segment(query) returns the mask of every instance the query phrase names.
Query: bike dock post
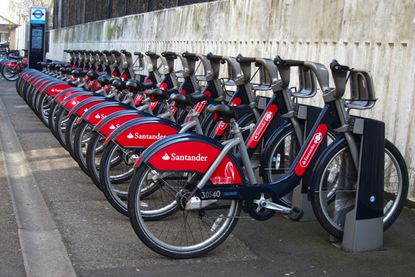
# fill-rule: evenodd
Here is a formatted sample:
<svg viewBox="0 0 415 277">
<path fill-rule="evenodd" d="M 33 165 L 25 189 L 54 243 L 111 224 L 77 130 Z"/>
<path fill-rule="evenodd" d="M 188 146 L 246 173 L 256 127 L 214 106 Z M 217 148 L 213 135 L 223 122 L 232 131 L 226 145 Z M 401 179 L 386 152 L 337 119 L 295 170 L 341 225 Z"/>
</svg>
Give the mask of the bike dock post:
<svg viewBox="0 0 415 277">
<path fill-rule="evenodd" d="M 383 122 L 365 118 L 356 117 L 353 129 L 353 133 L 361 136 L 361 141 L 360 166 L 358 174 L 358 182 L 356 185 L 356 196 L 353 210 L 349 211 L 346 215 L 342 245 L 342 249 L 349 252 L 357 252 L 378 250 L 383 247 L 383 203 L 384 167 L 385 127 Z"/>
</svg>

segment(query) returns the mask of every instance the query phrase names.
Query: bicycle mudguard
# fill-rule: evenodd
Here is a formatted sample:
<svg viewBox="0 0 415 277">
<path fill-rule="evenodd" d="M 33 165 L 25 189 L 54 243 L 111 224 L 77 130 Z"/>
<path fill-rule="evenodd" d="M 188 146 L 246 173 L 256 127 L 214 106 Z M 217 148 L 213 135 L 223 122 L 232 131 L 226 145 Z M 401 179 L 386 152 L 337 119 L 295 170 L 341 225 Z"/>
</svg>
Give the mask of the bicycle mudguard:
<svg viewBox="0 0 415 277">
<path fill-rule="evenodd" d="M 59 104 L 64 103 L 69 97 L 73 97 L 73 95 L 81 95 L 90 94 L 90 92 L 84 90 L 84 89 L 72 87 L 64 90 L 56 95 L 54 99 L 55 102 Z"/>
<path fill-rule="evenodd" d="M 163 138 L 179 133 L 181 126 L 178 124 L 166 119 L 156 117 L 145 117 L 131 120 L 120 126 L 116 129 L 108 136 L 104 142 L 104 146 L 108 144 L 110 140 L 113 141 L 121 146 L 125 148 L 146 148 L 155 142 Z"/>
<path fill-rule="evenodd" d="M 47 90 L 55 86 L 61 86 L 63 84 L 62 81 L 58 80 L 53 80 L 55 81 L 49 80 L 44 82 L 40 85 L 34 87 L 36 87 L 35 92 L 38 94 L 42 94 L 46 93 Z M 51 96 L 53 96 L 52 94 Z"/>
<path fill-rule="evenodd" d="M 73 86 L 67 83 L 61 83 L 63 82 L 56 84 L 52 84 L 52 85 L 46 88 L 44 92 L 50 96 L 55 96 L 61 92 L 67 89 L 72 88 L 73 88 Z"/>
<path fill-rule="evenodd" d="M 151 116 L 150 114 L 133 109 L 134 110 L 129 110 L 119 111 L 119 112 L 108 115 L 107 117 L 103 119 L 94 127 L 93 131 L 97 131 L 98 132 L 102 135 L 106 137 L 107 137 L 115 130 L 120 126 L 127 122 L 131 120 L 140 118 L 144 116 Z"/>
<path fill-rule="evenodd" d="M 75 94 L 70 96 L 63 102 L 61 104 L 66 110 L 71 111 L 77 105 L 81 102 L 94 96 L 89 93 L 77 93 Z"/>
<path fill-rule="evenodd" d="M 69 110 L 68 116 L 70 116 L 74 114 L 79 117 L 81 116 L 91 108 L 94 106 L 107 101 L 109 100 L 102 96 L 92 96 L 90 97 L 86 97 L 84 98 L 76 104 L 75 104 L 71 110 Z M 71 103 L 75 101 L 75 102 L 78 100 L 74 99 L 71 102 Z M 78 97 L 82 99 L 82 96 Z"/>
<path fill-rule="evenodd" d="M 197 172 L 201 174 L 205 174 L 213 164 L 221 152 L 224 147 L 221 143 L 209 137 L 190 133 L 185 133 L 172 136 L 157 142 L 143 152 L 140 159 L 136 162 L 135 166 L 143 162 L 158 171 L 190 171 Z M 244 184 L 242 170 L 232 153 L 228 153 L 220 162 L 210 179 L 213 185 L 239 185 Z"/>
<path fill-rule="evenodd" d="M 96 105 L 91 108 L 80 117 L 79 117 L 76 122 L 78 125 L 81 121 L 85 120 L 90 124 L 94 126 L 98 124 L 102 119 L 106 117 L 110 114 L 124 110 L 131 109 L 133 108 L 131 107 L 116 101 L 107 101 L 109 102 L 104 102 Z"/>
</svg>

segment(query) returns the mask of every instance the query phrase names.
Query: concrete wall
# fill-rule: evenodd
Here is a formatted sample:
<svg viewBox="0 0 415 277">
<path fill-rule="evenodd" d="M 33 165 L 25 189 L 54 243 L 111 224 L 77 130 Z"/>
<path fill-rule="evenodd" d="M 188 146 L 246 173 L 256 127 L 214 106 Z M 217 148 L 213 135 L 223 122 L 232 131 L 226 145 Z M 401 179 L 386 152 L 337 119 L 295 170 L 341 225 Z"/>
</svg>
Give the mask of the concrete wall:
<svg viewBox="0 0 415 277">
<path fill-rule="evenodd" d="M 414 174 L 415 162 L 415 46 L 415 2 L 411 0 L 392 0 L 386 1 L 370 0 L 224 0 L 163 10 L 74 26 L 51 31 L 50 58 L 64 59 L 63 49 L 122 49 L 143 51 L 147 50 L 160 51 L 167 50 L 182 51 L 186 50 L 205 53 L 211 51 L 218 54 L 233 55 L 241 53 L 247 56 L 275 57 L 277 54 L 287 58 L 318 61 L 327 64 L 334 58 L 353 67 L 368 69 L 372 71 L 376 90 L 379 100 L 373 109 L 362 114 L 385 121 L 388 138 L 395 143 L 404 155 L 410 171 L 411 182 L 410 199 L 415 200 Z M 315 103 L 322 103 L 320 97 L 316 97 Z"/>
</svg>

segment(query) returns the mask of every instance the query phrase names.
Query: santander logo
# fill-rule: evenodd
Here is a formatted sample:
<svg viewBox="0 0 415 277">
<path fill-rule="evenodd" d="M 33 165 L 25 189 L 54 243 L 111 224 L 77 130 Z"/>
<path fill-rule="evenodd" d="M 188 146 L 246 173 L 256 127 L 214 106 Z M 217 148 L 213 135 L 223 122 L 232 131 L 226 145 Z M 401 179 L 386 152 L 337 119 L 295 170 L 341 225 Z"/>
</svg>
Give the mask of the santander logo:
<svg viewBox="0 0 415 277">
<path fill-rule="evenodd" d="M 323 136 L 321 132 L 316 132 L 313 137 L 312 142 L 307 149 L 307 150 L 304 154 L 301 160 L 301 165 L 306 166 L 308 165 L 311 159 L 311 158 L 319 144 Z"/>
<path fill-rule="evenodd" d="M 104 114 L 96 114 L 95 117 L 97 119 L 102 119 L 106 117 L 106 115 Z"/>
<path fill-rule="evenodd" d="M 87 112 L 88 110 L 88 108 L 86 108 L 85 107 L 84 112 Z"/>
<path fill-rule="evenodd" d="M 199 153 L 196 155 L 181 155 L 174 153 L 169 154 L 165 153 L 161 158 L 162 160 L 167 161 L 184 161 L 203 162 L 207 162 L 208 156 L 204 156 Z"/>
<path fill-rule="evenodd" d="M 270 122 L 273 117 L 273 112 L 270 111 L 266 113 L 264 117 L 265 117 L 265 121 Z"/>
<path fill-rule="evenodd" d="M 224 176 L 217 176 L 212 180 L 214 184 L 231 184 L 234 182 L 235 178 L 235 170 L 233 165 L 232 162 L 227 162 L 227 163 L 224 170 Z"/>
<path fill-rule="evenodd" d="M 113 130 L 117 127 L 113 125 L 115 124 L 110 124 L 112 125 L 108 128 L 111 130 Z"/>
<path fill-rule="evenodd" d="M 323 136 L 321 132 L 319 132 L 315 134 L 314 139 L 314 143 L 319 143 L 321 140 Z"/>
<path fill-rule="evenodd" d="M 163 135 L 159 133 L 155 134 L 143 134 L 136 132 L 134 133 L 130 132 L 126 137 L 129 139 L 133 139 L 150 140 L 159 140 L 166 137 L 166 135 Z"/>
<path fill-rule="evenodd" d="M 226 122 L 222 121 L 219 123 L 219 127 L 217 127 L 221 130 L 225 130 L 227 126 L 228 126 Z"/>
<path fill-rule="evenodd" d="M 257 125 L 257 126 L 252 135 L 249 139 L 247 144 L 248 148 L 255 148 L 261 139 L 274 118 L 278 111 L 278 106 L 275 104 L 271 104 L 267 109 L 266 113 L 264 115 L 260 120 L 260 121 Z"/>
<path fill-rule="evenodd" d="M 326 124 L 322 124 L 318 126 L 318 127 L 313 135 L 313 136 L 305 151 L 301 157 L 300 160 L 295 169 L 295 173 L 299 176 L 302 176 L 305 172 L 316 151 L 323 140 L 324 136 L 326 135 L 327 131 L 328 128 Z"/>
</svg>

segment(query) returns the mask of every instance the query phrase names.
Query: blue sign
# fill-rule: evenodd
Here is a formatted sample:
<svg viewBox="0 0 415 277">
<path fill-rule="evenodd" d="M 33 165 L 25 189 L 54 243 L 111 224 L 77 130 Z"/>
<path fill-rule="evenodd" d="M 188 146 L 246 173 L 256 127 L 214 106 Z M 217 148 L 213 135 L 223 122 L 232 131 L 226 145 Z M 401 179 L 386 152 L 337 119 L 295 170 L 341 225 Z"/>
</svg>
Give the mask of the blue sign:
<svg viewBox="0 0 415 277">
<path fill-rule="evenodd" d="M 39 24 L 45 24 L 46 22 L 46 9 L 44 8 L 36 7 L 32 7 L 30 10 L 30 23 Z"/>
</svg>

